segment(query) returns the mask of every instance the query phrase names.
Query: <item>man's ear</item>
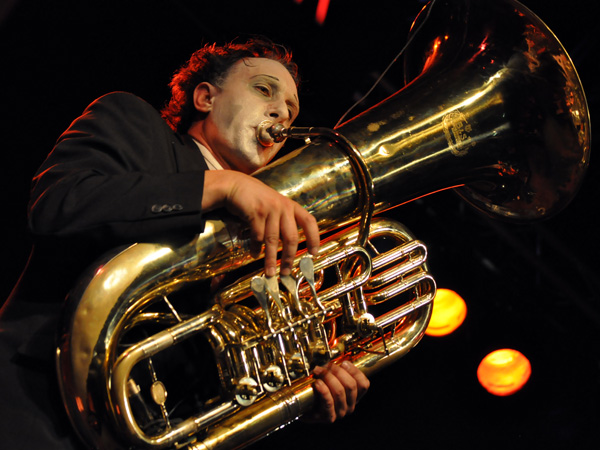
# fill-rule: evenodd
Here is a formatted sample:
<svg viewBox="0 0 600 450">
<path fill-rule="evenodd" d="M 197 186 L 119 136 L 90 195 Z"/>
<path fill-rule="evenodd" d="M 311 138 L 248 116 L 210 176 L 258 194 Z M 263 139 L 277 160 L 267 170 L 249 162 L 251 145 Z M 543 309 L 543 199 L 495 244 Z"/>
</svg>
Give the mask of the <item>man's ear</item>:
<svg viewBox="0 0 600 450">
<path fill-rule="evenodd" d="M 195 87 L 194 94 L 194 108 L 200 112 L 207 113 L 211 111 L 213 106 L 213 101 L 215 96 L 217 92 L 217 88 L 211 84 L 207 82 L 202 82 Z"/>
</svg>

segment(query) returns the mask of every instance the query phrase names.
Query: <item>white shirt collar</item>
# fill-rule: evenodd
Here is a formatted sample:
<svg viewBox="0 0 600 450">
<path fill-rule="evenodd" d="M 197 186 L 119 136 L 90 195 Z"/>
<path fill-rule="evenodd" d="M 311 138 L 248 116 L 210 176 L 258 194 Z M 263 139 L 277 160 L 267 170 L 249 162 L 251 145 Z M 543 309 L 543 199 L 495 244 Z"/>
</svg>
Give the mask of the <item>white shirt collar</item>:
<svg viewBox="0 0 600 450">
<path fill-rule="evenodd" d="M 196 139 L 192 138 L 197 145 L 203 156 L 207 164 L 209 170 L 223 170 L 222 166 L 208 149 L 198 141 Z"/>
</svg>

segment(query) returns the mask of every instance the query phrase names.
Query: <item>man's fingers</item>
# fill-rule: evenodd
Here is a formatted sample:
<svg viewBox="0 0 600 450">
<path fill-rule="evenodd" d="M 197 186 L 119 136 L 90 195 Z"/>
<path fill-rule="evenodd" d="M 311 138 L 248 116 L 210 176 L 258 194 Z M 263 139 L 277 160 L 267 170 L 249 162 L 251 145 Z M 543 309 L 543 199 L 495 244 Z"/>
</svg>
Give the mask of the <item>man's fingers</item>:
<svg viewBox="0 0 600 450">
<path fill-rule="evenodd" d="M 316 408 L 308 417 L 309 420 L 315 420 L 323 422 L 331 422 L 340 419 L 353 412 L 359 400 L 368 389 L 370 383 L 367 377 L 349 361 L 344 361 L 341 365 L 331 364 L 325 367 L 321 366 L 317 367 L 313 370 L 313 375 L 316 380 L 314 384 L 314 388 L 318 396 Z"/>
<path fill-rule="evenodd" d="M 328 415 L 334 417 L 334 421 L 337 418 L 342 418 L 348 413 L 348 406 L 346 394 L 346 388 L 338 376 L 339 374 L 338 368 L 333 367 L 327 368 L 315 368 L 314 374 L 325 383 L 333 399 L 333 406 L 334 411 L 328 411 Z"/>
<path fill-rule="evenodd" d="M 289 275 L 293 267 L 293 263 L 297 252 L 299 239 L 297 223 L 293 215 L 294 209 L 293 205 L 290 205 L 290 214 L 286 214 L 281 217 L 282 254 L 281 255 L 281 275 Z"/>
<path fill-rule="evenodd" d="M 344 390 L 344 397 L 345 414 L 349 414 L 353 412 L 357 401 L 357 395 L 358 389 L 356 380 L 349 374 L 347 370 L 337 365 L 331 365 L 331 371 L 332 375 L 336 377 L 336 378 L 342 386 Z"/>
<path fill-rule="evenodd" d="M 265 272 L 266 276 L 276 276 L 277 254 L 279 245 L 280 229 L 280 216 L 277 212 L 273 212 L 267 216 L 265 224 L 264 244 L 265 250 Z"/>
<path fill-rule="evenodd" d="M 211 177 L 210 183 L 205 182 L 207 195 L 203 197 L 203 206 L 208 210 L 218 207 L 224 203 L 228 210 L 248 223 L 251 229 L 251 239 L 250 249 L 252 257 L 258 257 L 263 246 L 265 254 L 265 273 L 269 276 L 276 275 L 277 253 L 281 241 L 281 274 L 286 275 L 291 272 L 294 260 L 297 252 L 299 239 L 298 232 L 299 227 L 303 228 L 306 239 L 308 251 L 312 254 L 317 254 L 319 247 L 319 232 L 317 222 L 311 214 L 294 201 L 284 196 L 258 180 L 238 172 L 230 172 L 227 177 Z"/>
<path fill-rule="evenodd" d="M 277 272 L 277 253 L 281 242 L 281 258 L 280 263 L 282 275 L 290 275 L 298 248 L 299 240 L 298 225 L 303 227 L 307 241 L 307 249 L 312 254 L 317 254 L 319 247 L 319 233 L 317 223 L 312 215 L 299 206 L 296 202 L 283 198 L 283 203 L 264 216 L 255 216 L 251 222 L 252 234 L 251 253 L 253 257 L 258 257 L 264 243 L 265 266 L 265 272 L 267 276 L 274 276 Z"/>
<path fill-rule="evenodd" d="M 295 215 L 297 223 L 303 229 L 306 240 L 306 244 L 308 251 L 311 255 L 315 255 L 318 253 L 320 244 L 320 235 L 317 222 L 314 216 L 304 209 L 299 204 L 295 203 Z"/>
<path fill-rule="evenodd" d="M 317 379 L 313 385 L 313 388 L 317 391 L 319 400 L 319 408 L 312 415 L 306 418 L 310 421 L 316 421 L 328 423 L 333 423 L 336 419 L 334 400 L 330 390 L 324 381 Z"/>
<path fill-rule="evenodd" d="M 353 379 L 356 383 L 356 404 L 368 390 L 370 386 L 370 382 L 366 375 L 361 371 L 353 364 L 349 361 L 345 360 L 342 364 L 342 366 Z"/>
</svg>

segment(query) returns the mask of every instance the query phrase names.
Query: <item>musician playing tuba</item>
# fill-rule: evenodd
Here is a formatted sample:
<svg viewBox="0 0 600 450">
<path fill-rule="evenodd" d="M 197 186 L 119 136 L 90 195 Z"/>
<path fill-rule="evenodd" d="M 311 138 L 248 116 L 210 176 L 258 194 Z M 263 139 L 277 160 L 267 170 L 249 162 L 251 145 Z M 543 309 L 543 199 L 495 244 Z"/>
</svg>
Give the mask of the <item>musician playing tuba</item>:
<svg viewBox="0 0 600 450">
<path fill-rule="evenodd" d="M 299 114 L 297 67 L 286 49 L 269 41 L 254 39 L 243 44 L 208 45 L 196 52 L 171 80 L 172 97 L 161 114 L 138 97 L 124 92 L 109 93 L 93 102 L 63 134 L 35 176 L 29 208 L 29 225 L 37 240 L 28 266 L 2 311 L 1 328 L 0 434 L 4 448 L 79 448 L 61 404 L 53 362 L 55 334 L 63 300 L 82 270 L 110 248 L 141 241 L 159 241 L 202 232 L 205 212 L 223 207 L 243 220 L 251 230 L 254 257 L 263 251 L 266 276 L 276 275 L 278 245 L 282 244 L 280 275 L 290 274 L 299 243 L 298 227 L 302 227 L 310 254 L 319 252 L 319 232 L 315 218 L 301 206 L 249 175 L 273 159 L 284 143 L 262 145 L 257 138 L 257 127 L 265 119 L 289 127 Z M 365 375 L 350 363 L 314 368 L 317 406 L 308 418 L 330 423 L 351 413 L 370 384 Z"/>
</svg>

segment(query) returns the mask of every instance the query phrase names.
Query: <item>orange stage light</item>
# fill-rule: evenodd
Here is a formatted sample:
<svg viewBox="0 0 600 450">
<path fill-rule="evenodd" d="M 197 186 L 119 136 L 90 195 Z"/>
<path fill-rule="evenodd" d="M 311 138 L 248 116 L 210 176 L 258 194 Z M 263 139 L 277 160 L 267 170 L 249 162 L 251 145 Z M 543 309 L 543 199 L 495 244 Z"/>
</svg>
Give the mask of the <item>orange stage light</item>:
<svg viewBox="0 0 600 450">
<path fill-rule="evenodd" d="M 466 316 L 467 307 L 465 301 L 454 291 L 447 289 L 438 289 L 434 301 L 432 315 L 427 329 L 426 334 L 432 336 L 443 336 L 451 333 L 459 327 L 463 322 Z"/>
<path fill-rule="evenodd" d="M 510 349 L 501 349 L 490 353 L 484 357 L 479 366 L 477 372 L 477 376 L 480 383 L 487 391 L 494 395 L 501 396 L 507 396 L 513 394 L 521 389 L 527 382 L 531 373 L 531 365 L 529 361 L 523 354 L 516 350 Z"/>
</svg>

